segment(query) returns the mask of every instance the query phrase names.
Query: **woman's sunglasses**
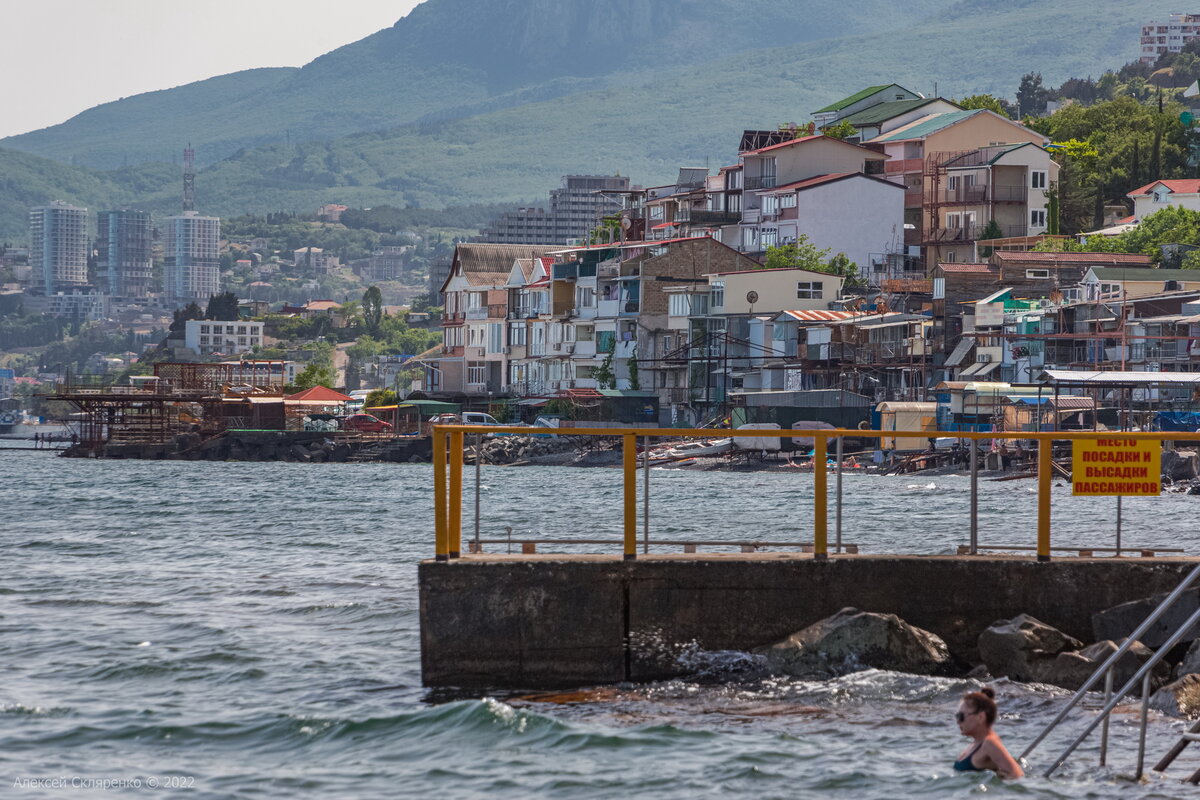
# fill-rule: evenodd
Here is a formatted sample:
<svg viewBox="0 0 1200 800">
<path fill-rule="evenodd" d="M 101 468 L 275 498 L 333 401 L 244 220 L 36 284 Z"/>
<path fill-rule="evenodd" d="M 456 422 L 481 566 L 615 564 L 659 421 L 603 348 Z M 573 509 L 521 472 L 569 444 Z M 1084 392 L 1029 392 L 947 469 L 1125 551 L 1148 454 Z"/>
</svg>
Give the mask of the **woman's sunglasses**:
<svg viewBox="0 0 1200 800">
<path fill-rule="evenodd" d="M 961 711 L 957 711 L 955 715 L 956 722 L 961 724 L 969 714 Z M 980 713 L 978 712 L 971 712 L 971 714 Z"/>
</svg>

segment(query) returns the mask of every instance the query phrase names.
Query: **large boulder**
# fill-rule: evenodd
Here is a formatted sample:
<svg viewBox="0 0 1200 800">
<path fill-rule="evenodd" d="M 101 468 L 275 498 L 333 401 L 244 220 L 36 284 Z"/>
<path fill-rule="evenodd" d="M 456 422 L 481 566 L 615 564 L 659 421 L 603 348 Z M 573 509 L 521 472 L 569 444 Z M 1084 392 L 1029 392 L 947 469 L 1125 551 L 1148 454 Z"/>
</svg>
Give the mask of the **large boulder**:
<svg viewBox="0 0 1200 800">
<path fill-rule="evenodd" d="M 1150 707 L 1165 714 L 1172 716 L 1191 718 L 1200 714 L 1200 674 L 1187 674 L 1172 683 L 1168 684 L 1157 691 L 1150 699 Z"/>
<path fill-rule="evenodd" d="M 997 621 L 981 633 L 978 642 L 979 656 L 992 675 L 1022 681 L 1041 681 L 1060 652 L 1082 649 L 1082 642 L 1026 614 L 1022 614 L 1012 619 Z"/>
<path fill-rule="evenodd" d="M 1180 678 L 1188 674 L 1200 674 L 1200 639 L 1192 642 L 1181 662 L 1177 666 L 1175 670 L 1175 677 Z"/>
<path fill-rule="evenodd" d="M 1163 593 L 1154 596 L 1124 603 L 1096 613 L 1092 618 L 1094 637 L 1098 642 L 1108 639 L 1117 640 L 1128 637 L 1150 614 L 1169 593 Z M 1193 589 L 1184 593 L 1165 614 L 1138 640 L 1150 648 L 1159 648 L 1200 606 L 1200 589 Z M 1184 640 L 1200 638 L 1200 626 L 1196 626 L 1184 636 Z"/>
<path fill-rule="evenodd" d="M 1167 476 L 1173 481 L 1189 481 L 1200 477 L 1200 460 L 1196 451 L 1190 450 L 1164 450 L 1162 453 L 1161 474 Z"/>
<path fill-rule="evenodd" d="M 1081 688 L 1086 681 L 1124 642 L 1105 640 L 1088 646 L 1077 652 L 1060 652 L 1052 662 L 1044 662 L 1035 672 L 1034 680 L 1074 690 Z M 1116 663 L 1113 668 L 1114 690 L 1118 689 L 1131 679 L 1142 665 L 1153 656 L 1153 651 L 1136 641 Z M 1152 679 L 1153 685 L 1162 685 L 1169 677 L 1169 667 L 1161 660 L 1153 670 Z M 1103 689 L 1102 677 L 1093 687 L 1097 690 Z"/>
<path fill-rule="evenodd" d="M 836 614 L 820 621 L 767 648 L 766 655 L 769 667 L 774 672 L 806 679 L 825 679 L 869 668 L 884 669 L 916 674 L 943 674 L 951 667 L 951 658 L 945 642 L 934 634 L 910 625 L 895 615 L 865 612 L 852 608 L 844 608 Z"/>
</svg>

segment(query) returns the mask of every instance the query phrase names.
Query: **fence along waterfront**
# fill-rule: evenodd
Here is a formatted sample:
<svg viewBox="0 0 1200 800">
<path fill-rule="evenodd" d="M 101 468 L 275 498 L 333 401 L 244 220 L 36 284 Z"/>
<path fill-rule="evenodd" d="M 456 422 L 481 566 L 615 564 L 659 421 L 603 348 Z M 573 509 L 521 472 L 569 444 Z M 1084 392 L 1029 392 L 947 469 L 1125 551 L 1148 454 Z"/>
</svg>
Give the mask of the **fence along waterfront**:
<svg viewBox="0 0 1200 800">
<path fill-rule="evenodd" d="M 1006 439 L 1038 442 L 1037 473 L 1037 520 L 1036 559 L 1049 562 L 1051 555 L 1051 489 L 1054 477 L 1053 448 L 1054 441 L 1133 440 L 1170 441 L 1200 441 L 1200 433 L 1169 432 L 1063 431 L 1034 432 L 892 431 L 844 429 L 794 430 L 761 430 L 641 428 L 581 428 L 537 430 L 538 435 L 561 435 L 623 438 L 623 551 L 625 560 L 637 559 L 637 438 L 711 438 L 715 436 L 742 438 L 809 438 L 813 439 L 814 489 L 813 557 L 818 560 L 829 558 L 828 515 L 828 470 L 817 467 L 827 463 L 829 441 L 844 438 L 880 439 L 885 438 L 951 438 L 971 441 L 972 479 L 971 553 L 976 553 L 975 512 L 977 486 L 975 464 L 978 440 Z M 531 428 L 514 426 L 437 425 L 433 429 L 433 447 L 435 518 L 435 560 L 444 561 L 460 558 L 462 550 L 462 477 L 466 434 L 530 434 Z"/>
</svg>

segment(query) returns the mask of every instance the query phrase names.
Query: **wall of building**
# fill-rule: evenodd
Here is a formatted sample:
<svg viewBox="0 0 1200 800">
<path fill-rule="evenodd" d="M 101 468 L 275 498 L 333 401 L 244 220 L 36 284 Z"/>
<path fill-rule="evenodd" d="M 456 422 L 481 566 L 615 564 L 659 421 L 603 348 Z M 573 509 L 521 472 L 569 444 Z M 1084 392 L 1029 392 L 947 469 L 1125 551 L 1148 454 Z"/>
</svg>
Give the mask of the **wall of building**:
<svg viewBox="0 0 1200 800">
<path fill-rule="evenodd" d="M 851 178 L 815 187 L 798 193 L 796 232 L 807 235 L 818 248 L 832 248 L 831 256 L 842 251 L 863 270 L 869 263 L 869 253 L 891 252 L 894 246 L 902 243 L 904 218 L 904 190 L 897 185 L 863 176 Z M 784 233 L 784 223 L 780 221 L 780 241 L 790 237 Z"/>
</svg>

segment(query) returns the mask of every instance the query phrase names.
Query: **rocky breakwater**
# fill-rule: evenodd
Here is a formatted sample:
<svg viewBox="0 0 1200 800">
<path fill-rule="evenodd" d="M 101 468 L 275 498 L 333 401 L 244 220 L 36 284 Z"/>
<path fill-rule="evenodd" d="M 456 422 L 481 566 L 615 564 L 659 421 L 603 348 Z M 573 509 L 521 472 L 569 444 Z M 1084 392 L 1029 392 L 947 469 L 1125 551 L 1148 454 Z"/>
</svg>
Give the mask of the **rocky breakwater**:
<svg viewBox="0 0 1200 800">
<path fill-rule="evenodd" d="M 588 443 L 584 437 L 537 435 L 531 436 L 509 435 L 496 435 L 485 439 L 480 446 L 481 463 L 496 465 L 574 465 L 585 456 Z M 475 446 L 468 441 L 467 448 L 468 462 L 474 458 Z"/>
<path fill-rule="evenodd" d="M 975 651 L 955 653 L 938 634 L 913 626 L 893 614 L 871 613 L 848 607 L 785 638 L 756 650 L 770 672 L 807 680 L 823 680 L 867 669 L 882 669 L 913 674 L 964 677 L 980 679 L 1006 678 L 1015 681 L 1049 684 L 1072 690 L 1079 689 L 1116 652 L 1165 596 L 1155 596 L 1123 604 L 1094 614 L 1092 621 L 1094 640 L 1090 645 L 1027 614 L 996 621 L 979 634 Z M 1152 707 L 1168 715 L 1200 718 L 1200 628 L 1186 632 L 1183 643 L 1169 650 L 1151 669 Z M 1131 680 L 1200 605 L 1200 590 L 1188 593 L 1112 665 L 1114 687 L 1119 688 Z M 1103 690 L 1102 679 L 1093 688 Z"/>
</svg>

